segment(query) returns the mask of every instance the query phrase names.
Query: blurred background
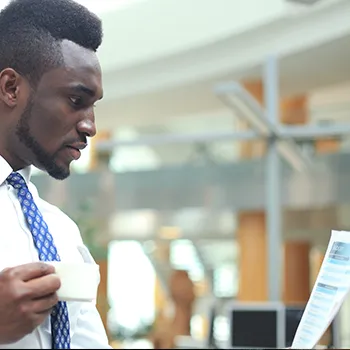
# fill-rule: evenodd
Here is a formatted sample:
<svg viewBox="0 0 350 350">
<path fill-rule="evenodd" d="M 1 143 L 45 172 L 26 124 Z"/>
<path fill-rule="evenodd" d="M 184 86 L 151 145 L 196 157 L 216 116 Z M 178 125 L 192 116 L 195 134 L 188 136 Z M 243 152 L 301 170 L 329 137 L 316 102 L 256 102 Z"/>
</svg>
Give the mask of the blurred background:
<svg viewBox="0 0 350 350">
<path fill-rule="evenodd" d="M 100 267 L 101 281 L 97 303 L 112 345 L 116 348 L 275 348 L 289 346 L 319 271 L 332 230 L 349 230 L 350 224 L 350 0 L 79 0 L 102 18 L 104 26 L 104 42 L 98 54 L 102 65 L 105 97 L 96 107 L 98 133 L 81 159 L 72 166 L 72 177 L 60 183 L 36 171 L 33 180 L 43 197 L 58 206 L 77 222 L 86 243 Z M 350 301 L 347 300 L 320 342 L 320 347 L 350 347 Z M 285 312 L 286 318 L 279 318 L 281 306 Z"/>
</svg>

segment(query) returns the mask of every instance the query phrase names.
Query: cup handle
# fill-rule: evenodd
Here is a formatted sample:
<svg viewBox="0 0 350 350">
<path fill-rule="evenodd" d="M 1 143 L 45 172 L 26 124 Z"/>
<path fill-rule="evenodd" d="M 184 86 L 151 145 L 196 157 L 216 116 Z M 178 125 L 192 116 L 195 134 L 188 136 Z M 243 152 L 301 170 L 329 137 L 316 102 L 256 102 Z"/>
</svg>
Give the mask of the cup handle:
<svg viewBox="0 0 350 350">
<path fill-rule="evenodd" d="M 85 245 L 78 245 L 77 248 L 83 259 L 85 263 L 87 263 L 96 264 L 96 263 L 89 250 Z"/>
</svg>

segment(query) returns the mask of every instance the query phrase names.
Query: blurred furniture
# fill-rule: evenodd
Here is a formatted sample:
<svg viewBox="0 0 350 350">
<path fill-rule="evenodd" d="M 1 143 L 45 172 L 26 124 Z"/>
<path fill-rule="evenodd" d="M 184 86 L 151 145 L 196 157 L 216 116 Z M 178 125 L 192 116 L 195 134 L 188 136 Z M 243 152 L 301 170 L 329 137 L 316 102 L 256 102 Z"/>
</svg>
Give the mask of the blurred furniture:
<svg viewBox="0 0 350 350">
<path fill-rule="evenodd" d="M 193 306 L 195 299 L 195 290 L 194 285 L 187 272 L 180 270 L 174 270 L 169 281 L 169 287 L 171 300 L 174 310 L 174 314 L 172 318 L 167 318 L 164 314 L 160 314 L 156 320 L 154 330 L 150 337 L 155 349 L 169 349 L 175 347 L 175 339 L 179 336 L 190 336 L 191 334 L 190 324 L 192 315 Z"/>
</svg>

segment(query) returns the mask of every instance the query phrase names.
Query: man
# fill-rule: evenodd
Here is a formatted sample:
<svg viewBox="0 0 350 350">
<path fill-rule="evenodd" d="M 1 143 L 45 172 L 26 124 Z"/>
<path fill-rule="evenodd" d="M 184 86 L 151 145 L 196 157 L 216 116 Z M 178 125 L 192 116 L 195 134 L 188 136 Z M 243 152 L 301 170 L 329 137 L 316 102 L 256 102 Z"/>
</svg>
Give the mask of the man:
<svg viewBox="0 0 350 350">
<path fill-rule="evenodd" d="M 86 146 L 87 138 L 95 135 L 94 103 L 102 97 L 101 72 L 96 52 L 102 41 L 101 21 L 85 8 L 71 0 L 14 0 L 0 12 L 0 223 L 0 348 L 110 348 L 102 323 L 94 303 L 67 302 L 58 300 L 56 292 L 60 286 L 60 281 L 54 273 L 54 268 L 44 262 L 52 260 L 84 262 L 80 250 L 84 246 L 78 229 L 74 223 L 57 208 L 40 199 L 35 187 L 30 181 L 30 166 L 33 165 L 45 171 L 52 177 L 62 180 L 70 175 L 70 162 L 79 158 L 81 150 Z"/>
</svg>

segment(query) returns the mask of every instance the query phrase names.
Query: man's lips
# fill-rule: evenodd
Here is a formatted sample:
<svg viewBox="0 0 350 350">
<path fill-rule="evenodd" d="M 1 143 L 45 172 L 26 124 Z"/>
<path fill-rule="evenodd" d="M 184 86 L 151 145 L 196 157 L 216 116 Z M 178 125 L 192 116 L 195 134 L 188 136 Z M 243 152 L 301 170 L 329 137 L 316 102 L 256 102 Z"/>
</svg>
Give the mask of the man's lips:
<svg viewBox="0 0 350 350">
<path fill-rule="evenodd" d="M 67 147 L 68 147 L 78 150 L 82 150 L 86 148 L 87 147 L 87 143 L 82 142 L 78 142 L 76 143 L 75 143 L 67 145 Z"/>
<path fill-rule="evenodd" d="M 67 145 L 66 148 L 68 151 L 70 155 L 74 160 L 78 160 L 80 158 L 81 154 L 81 150 L 83 150 L 88 145 L 85 143 L 74 143 L 76 144 Z"/>
</svg>

